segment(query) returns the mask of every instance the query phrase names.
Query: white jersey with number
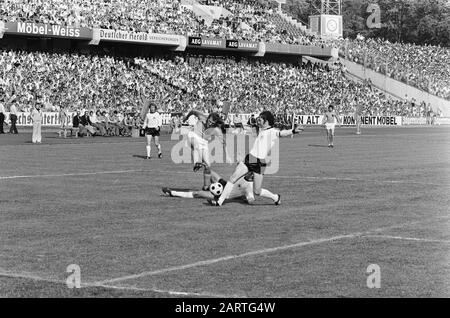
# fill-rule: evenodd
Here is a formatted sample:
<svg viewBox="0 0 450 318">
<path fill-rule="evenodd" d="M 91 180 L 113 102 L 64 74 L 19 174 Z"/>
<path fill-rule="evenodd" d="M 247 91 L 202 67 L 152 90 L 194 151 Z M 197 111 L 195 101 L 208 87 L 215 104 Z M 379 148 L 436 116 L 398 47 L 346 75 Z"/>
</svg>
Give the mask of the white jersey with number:
<svg viewBox="0 0 450 318">
<path fill-rule="evenodd" d="M 254 142 L 253 146 L 250 152 L 250 156 L 251 155 L 262 160 L 266 158 L 279 137 L 279 130 L 275 128 L 270 128 L 265 130 L 260 131 Z"/>
<path fill-rule="evenodd" d="M 158 128 L 162 126 L 162 116 L 157 112 L 153 113 L 149 113 L 147 114 L 145 119 L 144 128 Z"/>
</svg>

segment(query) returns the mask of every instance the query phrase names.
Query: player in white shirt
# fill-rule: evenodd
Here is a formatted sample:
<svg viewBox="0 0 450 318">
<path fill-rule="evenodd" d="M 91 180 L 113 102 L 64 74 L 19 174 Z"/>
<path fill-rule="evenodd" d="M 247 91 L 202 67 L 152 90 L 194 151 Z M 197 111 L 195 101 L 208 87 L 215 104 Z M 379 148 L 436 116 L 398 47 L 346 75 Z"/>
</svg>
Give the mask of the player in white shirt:
<svg viewBox="0 0 450 318">
<path fill-rule="evenodd" d="M 240 179 L 233 185 L 233 189 L 227 199 L 236 200 L 241 199 L 246 202 L 250 202 L 254 201 L 253 186 L 253 173 L 249 172 L 244 177 Z M 185 190 L 166 188 L 162 188 L 162 192 L 172 197 L 186 198 L 190 198 L 215 199 L 217 192 L 213 194 L 213 191 L 209 190 L 193 191 L 195 190 Z M 223 190 L 227 183 L 227 182 L 224 178 L 215 172 L 211 170 L 211 186 L 220 184 L 219 188 Z"/>
<path fill-rule="evenodd" d="M 33 125 L 32 136 L 32 143 L 41 143 L 42 137 L 41 129 L 42 125 L 42 120 L 43 116 L 42 115 L 41 106 L 40 102 L 36 102 L 35 105 L 31 113 L 31 117 Z"/>
<path fill-rule="evenodd" d="M 362 106 L 360 102 L 359 102 L 357 98 L 355 98 L 354 108 L 355 110 L 354 114 L 357 130 L 356 134 L 359 135 L 361 135 L 361 128 L 362 122 L 361 118 L 362 114 Z"/>
<path fill-rule="evenodd" d="M 158 149 L 158 158 L 162 158 L 161 146 L 159 142 L 160 131 L 162 124 L 162 117 L 157 111 L 156 105 L 154 103 L 150 103 L 149 107 L 149 111 L 146 115 L 143 128 L 145 131 L 147 139 L 147 144 L 146 148 L 147 154 L 146 160 L 151 158 L 151 142 L 153 138 L 155 144 Z"/>
<path fill-rule="evenodd" d="M 334 107 L 335 106 L 331 105 L 328 107 L 328 111 L 324 114 L 323 123 L 321 124 L 324 124 L 327 132 L 327 137 L 328 147 L 333 148 L 334 146 L 333 144 L 334 140 L 335 128 L 336 124 L 339 124 L 339 118 L 338 116 L 334 110 Z"/>
<path fill-rule="evenodd" d="M 4 134 L 3 123 L 4 125 L 6 111 L 5 110 L 3 103 L 2 105 L 3 97 L 4 96 L 0 96 L 0 134 Z M 0 92 L 1 95 L 4 92 Z"/>
<path fill-rule="evenodd" d="M 271 199 L 278 206 L 281 202 L 281 196 L 262 188 L 264 169 L 266 165 L 265 161 L 269 154 L 277 139 L 281 137 L 288 137 L 303 130 L 302 128 L 298 127 L 291 130 L 279 130 L 273 127 L 275 119 L 272 113 L 268 111 L 263 111 L 257 119 L 257 124 L 259 128 L 259 132 L 257 137 L 249 154 L 245 157 L 245 161 L 239 163 L 229 181 L 226 185 L 222 194 L 217 200 L 210 200 L 209 202 L 213 205 L 217 205 L 221 206 L 223 203 L 229 196 L 233 189 L 235 183 L 249 172 L 253 172 L 254 177 L 253 184 L 253 190 L 255 195 Z"/>
<path fill-rule="evenodd" d="M 203 189 L 207 190 L 211 183 L 210 181 L 211 177 L 211 167 L 209 146 L 209 142 L 215 135 L 225 145 L 224 134 L 226 133 L 223 120 L 218 113 L 204 114 L 198 111 L 191 110 L 185 118 L 184 122 L 194 115 L 198 119 L 193 128 L 195 128 L 187 134 L 187 140 L 193 151 L 194 162 L 195 162 L 193 171 L 196 172 L 203 167 L 204 184 Z"/>
</svg>

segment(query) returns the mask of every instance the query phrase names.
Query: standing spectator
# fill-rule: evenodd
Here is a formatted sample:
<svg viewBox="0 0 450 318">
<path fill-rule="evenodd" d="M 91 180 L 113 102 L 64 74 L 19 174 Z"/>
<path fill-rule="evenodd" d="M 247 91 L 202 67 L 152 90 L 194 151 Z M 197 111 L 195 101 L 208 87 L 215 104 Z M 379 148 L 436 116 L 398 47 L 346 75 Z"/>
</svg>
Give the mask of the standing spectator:
<svg viewBox="0 0 450 318">
<path fill-rule="evenodd" d="M 107 135 L 106 122 L 106 117 L 98 110 L 96 113 L 96 121 L 97 121 L 94 126 L 95 127 L 99 129 L 102 136 L 106 136 Z"/>
<path fill-rule="evenodd" d="M 41 143 L 42 136 L 41 135 L 42 117 L 42 113 L 40 105 L 40 103 L 36 101 L 35 108 L 32 110 L 31 117 L 33 125 L 32 138 L 32 143 Z"/>
<path fill-rule="evenodd" d="M 67 136 L 67 128 L 69 120 L 69 116 L 65 107 L 63 106 L 60 107 L 59 116 L 61 124 L 61 129 L 60 134 L 61 132 L 64 134 L 64 138 L 68 137 Z"/>
<path fill-rule="evenodd" d="M 131 136 L 131 134 L 133 126 L 131 114 L 127 113 L 122 122 L 123 130 L 123 135 L 126 136 Z"/>
<path fill-rule="evenodd" d="M 112 135 L 117 136 L 121 135 L 120 134 L 120 120 L 118 114 L 119 113 L 115 110 L 112 115 L 109 122 L 112 130 Z"/>
<path fill-rule="evenodd" d="M 4 134 L 3 125 L 4 125 L 5 115 L 6 112 L 3 104 L 3 100 L 4 100 L 3 96 L 1 97 L 0 98 L 0 134 Z"/>
<path fill-rule="evenodd" d="M 88 112 L 89 111 L 85 111 L 84 115 L 80 118 L 80 125 L 79 123 L 80 129 L 80 136 L 82 136 L 85 132 L 87 136 L 96 134 L 95 133 L 95 129 L 92 126 Z"/>
<path fill-rule="evenodd" d="M 10 130 L 10 134 L 18 134 L 18 131 L 16 126 L 17 118 L 17 114 L 18 112 L 15 104 L 13 102 L 10 107 L 10 119 L 11 123 Z"/>
<path fill-rule="evenodd" d="M 100 134 L 103 135 L 103 131 L 102 133 L 100 126 L 99 127 L 98 122 L 97 113 L 94 113 L 94 111 L 90 111 L 89 116 L 90 121 L 92 126 L 93 127 L 97 130 L 100 131 Z"/>
<path fill-rule="evenodd" d="M 79 132 L 80 126 L 80 122 L 81 120 L 80 115 L 80 111 L 77 111 L 75 116 L 73 117 L 72 121 L 72 125 L 73 129 Z"/>
</svg>

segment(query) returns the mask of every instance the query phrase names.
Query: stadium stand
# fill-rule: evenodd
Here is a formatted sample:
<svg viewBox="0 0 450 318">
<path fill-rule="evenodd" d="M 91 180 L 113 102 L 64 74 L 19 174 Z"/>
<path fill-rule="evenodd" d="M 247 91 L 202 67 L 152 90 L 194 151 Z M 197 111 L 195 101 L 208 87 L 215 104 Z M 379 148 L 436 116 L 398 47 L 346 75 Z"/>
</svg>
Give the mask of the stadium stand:
<svg viewBox="0 0 450 318">
<path fill-rule="evenodd" d="M 345 71 L 339 66 L 334 69 L 328 70 L 310 65 L 297 66 L 277 63 L 265 63 L 248 59 L 237 60 L 231 57 L 177 57 L 173 60 L 160 58 L 148 59 L 137 58 L 133 60 L 106 56 L 14 51 L 0 51 L 0 67 L 5 70 L 5 76 L 0 79 L 0 86 L 5 92 L 8 100 L 12 99 L 23 112 L 31 107 L 36 94 L 46 109 L 56 111 L 62 106 L 68 106 L 72 110 L 97 109 L 110 112 L 118 110 L 124 113 L 133 112 L 141 104 L 143 98 L 159 99 L 165 112 L 183 112 L 192 107 L 204 110 L 210 109 L 225 101 L 232 103 L 234 112 L 256 112 L 266 108 L 277 113 L 315 114 L 322 111 L 328 104 L 335 104 L 341 113 L 352 113 L 352 104 L 356 98 L 363 104 L 366 114 L 391 115 L 417 115 L 424 110 L 405 101 L 395 101 L 372 89 L 370 85 L 354 82 L 345 78 Z"/>
<path fill-rule="evenodd" d="M 450 48 L 435 46 L 422 46 L 404 43 L 392 43 L 379 39 L 358 39 L 356 40 L 345 40 L 339 41 L 340 55 L 354 62 L 365 65 L 367 67 L 437 96 L 450 100 Z"/>
<path fill-rule="evenodd" d="M 342 65 L 329 69 L 307 65 L 302 66 L 270 62 L 263 60 L 227 57 L 197 57 L 186 55 L 172 59 L 117 58 L 110 55 L 90 55 L 67 53 L 30 52 L 14 50 L 0 52 L 0 64 L 4 72 L 0 85 L 6 93 L 7 100 L 12 100 L 22 110 L 28 110 L 37 92 L 46 109 L 57 111 L 63 104 L 72 110 L 99 109 L 103 111 L 135 112 L 134 107 L 141 104 L 144 98 L 161 99 L 164 112 L 182 112 L 191 107 L 207 110 L 225 101 L 232 103 L 235 112 L 256 112 L 264 108 L 277 113 L 313 114 L 320 112 L 329 104 L 335 104 L 340 113 L 350 113 L 356 101 L 363 104 L 364 112 L 371 115 L 391 115 L 418 116 L 425 113 L 429 106 L 406 100 L 395 100 L 372 88 L 370 83 L 359 83 L 348 80 Z M 200 1 L 201 4 L 221 6 L 232 14 L 217 19 L 208 25 L 178 0 L 129 0 L 124 2 L 115 0 L 88 1 L 78 0 L 67 3 L 61 0 L 46 1 L 7 0 L 0 2 L 0 21 L 23 21 L 163 33 L 169 33 L 284 43 L 320 45 L 331 44 L 340 48 L 342 56 L 359 63 L 363 63 L 381 72 L 386 71 L 391 76 L 446 98 L 450 98 L 450 85 L 449 49 L 389 43 L 378 40 L 338 40 L 326 42 L 304 33 L 284 20 L 272 6 L 255 1 L 218 0 Z"/>
<path fill-rule="evenodd" d="M 37 0 L 33 1 L 23 0 L 5 0 L 0 3 L 0 20 L 11 22 L 31 22 L 94 28 L 93 27 L 128 31 L 197 36 L 204 36 L 255 41 L 275 42 L 287 44 L 309 44 L 314 43 L 314 37 L 304 35 L 299 30 L 283 20 L 272 6 L 263 4 L 257 1 L 207 1 L 200 4 L 221 6 L 231 12 L 230 16 L 217 18 L 210 24 L 197 15 L 179 0 L 129 0 L 125 1 L 111 0 L 89 1 L 79 0 L 68 2 L 61 0 Z"/>
</svg>

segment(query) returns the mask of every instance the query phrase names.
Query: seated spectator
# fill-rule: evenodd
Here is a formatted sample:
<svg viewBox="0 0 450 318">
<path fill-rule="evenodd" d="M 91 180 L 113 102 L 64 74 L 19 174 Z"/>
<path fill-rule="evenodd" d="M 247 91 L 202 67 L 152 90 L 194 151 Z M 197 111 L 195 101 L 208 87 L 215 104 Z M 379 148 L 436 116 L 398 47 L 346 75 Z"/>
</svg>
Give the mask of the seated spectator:
<svg viewBox="0 0 450 318">
<path fill-rule="evenodd" d="M 74 130 L 75 128 L 75 130 L 79 131 L 81 119 L 80 115 L 80 111 L 76 111 L 76 115 L 73 117 L 72 122 L 72 126 Z"/>
<path fill-rule="evenodd" d="M 133 125 L 133 121 L 132 117 L 130 113 L 127 113 L 122 122 L 122 126 L 124 131 L 123 135 L 126 136 L 131 136 Z"/>
<path fill-rule="evenodd" d="M 84 115 L 80 118 L 79 126 L 80 130 L 79 134 L 82 138 L 83 135 L 89 136 L 91 136 L 95 135 L 95 130 L 91 123 L 88 111 L 85 111 Z"/>
</svg>

